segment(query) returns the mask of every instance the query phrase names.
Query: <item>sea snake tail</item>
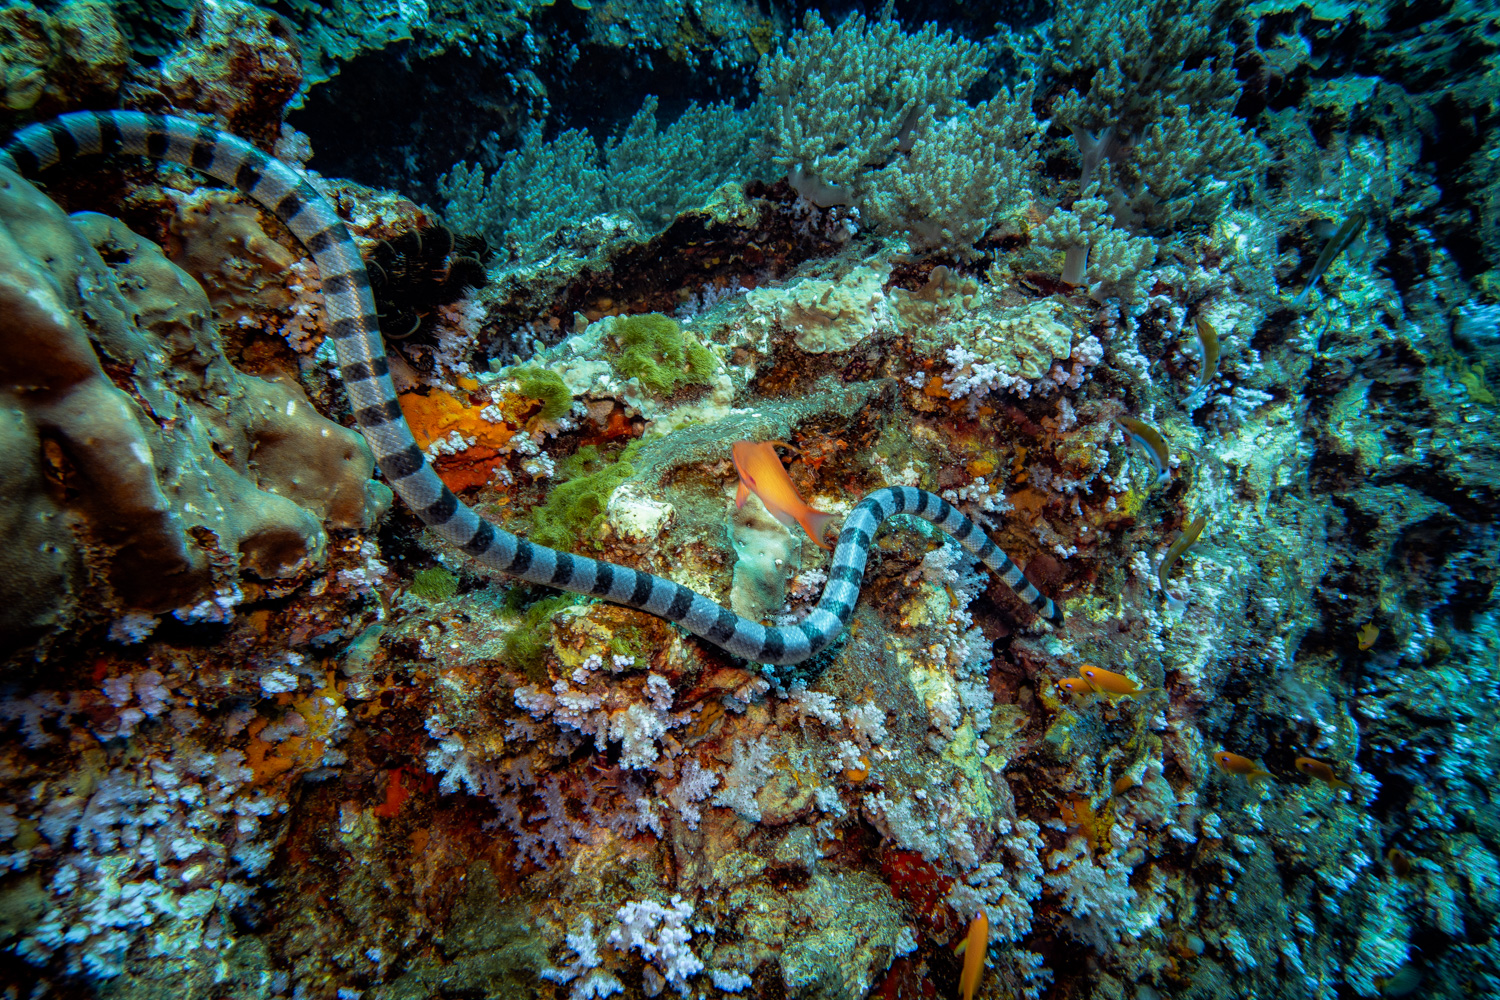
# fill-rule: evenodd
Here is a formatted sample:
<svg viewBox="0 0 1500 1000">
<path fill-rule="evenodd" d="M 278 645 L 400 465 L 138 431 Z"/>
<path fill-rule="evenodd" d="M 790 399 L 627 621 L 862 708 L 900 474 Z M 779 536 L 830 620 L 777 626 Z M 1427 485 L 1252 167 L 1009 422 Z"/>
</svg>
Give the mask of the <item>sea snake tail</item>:
<svg viewBox="0 0 1500 1000">
<path fill-rule="evenodd" d="M 863 498 L 844 522 L 825 588 L 816 608 L 800 624 L 770 628 L 742 617 L 683 586 L 654 575 L 533 544 L 479 517 L 443 484 L 419 448 L 396 400 L 367 275 L 356 243 L 328 200 L 299 172 L 231 134 L 186 119 L 130 111 L 76 112 L 20 130 L 0 154 L 0 163 L 28 177 L 76 155 L 133 153 L 188 165 L 232 186 L 276 215 L 309 250 L 320 271 L 330 335 L 355 418 L 392 488 L 438 535 L 485 566 L 522 579 L 631 606 L 672 621 L 733 654 L 763 664 L 793 664 L 832 645 L 853 614 L 871 541 L 884 518 L 903 512 L 922 517 L 951 534 L 1044 617 L 1060 625 L 1062 614 L 972 520 L 935 494 L 909 487 L 883 488 Z"/>
</svg>

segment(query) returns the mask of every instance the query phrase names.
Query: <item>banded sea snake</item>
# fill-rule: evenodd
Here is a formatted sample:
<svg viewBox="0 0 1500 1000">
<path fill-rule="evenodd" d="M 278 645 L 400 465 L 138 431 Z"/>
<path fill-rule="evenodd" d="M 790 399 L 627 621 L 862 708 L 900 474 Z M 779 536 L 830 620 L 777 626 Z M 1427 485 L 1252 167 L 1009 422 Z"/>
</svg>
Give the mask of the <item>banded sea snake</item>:
<svg viewBox="0 0 1500 1000">
<path fill-rule="evenodd" d="M 356 420 L 392 489 L 442 538 L 487 567 L 527 580 L 637 608 L 675 623 L 732 654 L 760 664 L 794 664 L 832 645 L 853 614 L 870 545 L 881 522 L 894 513 L 914 514 L 943 529 L 978 558 L 1042 616 L 1059 625 L 1062 612 L 1027 580 L 1022 571 L 974 522 L 936 494 L 909 487 L 886 487 L 864 497 L 845 519 L 819 604 L 801 623 L 770 628 L 740 616 L 684 586 L 644 572 L 535 545 L 481 518 L 445 486 L 420 450 L 398 404 L 366 272 L 356 243 L 330 203 L 302 174 L 237 137 L 187 119 L 129 111 L 77 112 L 23 128 L 0 153 L 0 163 L 28 177 L 74 156 L 117 153 L 136 154 L 190 166 L 237 189 L 281 219 L 310 252 L 319 270 L 338 368 Z"/>
</svg>

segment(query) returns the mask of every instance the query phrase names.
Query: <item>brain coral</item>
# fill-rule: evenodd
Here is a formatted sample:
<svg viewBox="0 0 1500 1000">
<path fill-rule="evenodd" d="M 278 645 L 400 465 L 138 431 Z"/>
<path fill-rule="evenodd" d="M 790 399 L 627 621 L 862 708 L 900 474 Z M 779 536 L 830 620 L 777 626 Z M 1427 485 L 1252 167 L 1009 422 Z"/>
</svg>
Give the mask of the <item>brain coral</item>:
<svg viewBox="0 0 1500 1000">
<path fill-rule="evenodd" d="M 71 218 L 20 176 L 0 169 L 0 372 L 0 523 L 9 542 L 0 553 L 0 645 L 28 641 L 68 625 L 85 606 L 110 614 L 175 610 L 237 588 L 242 573 L 264 580 L 295 579 L 324 562 L 328 529 L 371 527 L 390 503 L 389 489 L 369 479 L 374 461 L 362 437 L 318 415 L 295 383 L 250 377 L 233 368 L 223 353 L 204 291 L 151 244 L 108 217 L 84 213 Z"/>
</svg>

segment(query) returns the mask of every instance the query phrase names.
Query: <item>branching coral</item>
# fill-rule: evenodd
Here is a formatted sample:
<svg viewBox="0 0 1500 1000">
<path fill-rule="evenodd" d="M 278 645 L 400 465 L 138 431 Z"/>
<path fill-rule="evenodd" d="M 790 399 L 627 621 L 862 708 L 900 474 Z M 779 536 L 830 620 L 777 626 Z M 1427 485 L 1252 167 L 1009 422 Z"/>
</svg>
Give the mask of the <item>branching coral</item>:
<svg viewBox="0 0 1500 1000">
<path fill-rule="evenodd" d="M 933 108 L 927 108 L 911 131 L 909 155 L 896 155 L 890 164 L 869 177 L 871 192 L 862 204 L 874 224 L 907 233 L 914 249 L 944 248 L 964 254 L 1004 217 L 1022 215 L 1029 205 L 1040 140 L 1047 124 L 1038 122 L 1031 110 L 1032 86 L 1024 86 L 1014 93 L 1004 92 L 977 106 L 941 120 Z"/>
<path fill-rule="evenodd" d="M 816 12 L 808 11 L 801 31 L 793 34 L 782 51 L 763 57 L 758 70 L 762 92 L 775 106 L 769 136 L 773 161 L 793 175 L 793 184 L 818 205 L 846 204 L 863 196 L 871 170 L 904 145 L 912 128 L 925 113 L 944 120 L 955 110 L 969 86 L 984 73 L 980 46 L 928 24 L 918 33 L 905 33 L 893 19 L 872 24 L 860 15 L 851 15 L 832 31 Z"/>
<path fill-rule="evenodd" d="M 663 229 L 681 212 L 703 205 L 714 191 L 726 182 L 751 180 L 760 172 L 749 153 L 759 111 L 737 112 L 730 104 L 692 105 L 663 130 L 657 122 L 657 97 L 649 96 L 621 132 L 607 140 L 602 150 L 587 132 L 572 129 L 545 141 L 541 129 L 527 130 L 520 147 L 505 154 L 487 180 L 481 165 L 460 162 L 438 181 L 438 190 L 447 201 L 445 215 L 450 224 L 501 245 L 508 239 L 524 252 L 532 252 L 554 233 L 608 210 L 633 219 L 647 233 Z"/>
<path fill-rule="evenodd" d="M 1142 295 L 1136 279 L 1156 258 L 1156 243 L 1147 237 L 1135 237 L 1113 224 L 1110 206 L 1100 195 L 1100 185 L 1095 181 L 1069 209 L 1058 209 L 1032 234 L 1038 245 L 1065 252 L 1062 280 L 1071 284 L 1086 285 L 1098 299 L 1115 294 L 1132 301 Z"/>
<path fill-rule="evenodd" d="M 1229 6 L 1220 0 L 1158 0 L 1138 4 L 1118 0 L 1104 5 L 1075 2 L 1059 3 L 1054 29 L 1055 46 L 1049 54 L 1051 72 L 1061 81 L 1088 81 L 1087 92 L 1070 91 L 1061 98 L 1056 114 L 1063 124 L 1097 133 L 1111 127 L 1129 135 L 1141 135 L 1150 124 L 1165 118 L 1172 105 L 1186 105 L 1196 112 L 1231 111 L 1239 89 L 1233 70 L 1234 48 L 1225 35 Z"/>
<path fill-rule="evenodd" d="M 521 147 L 505 156 L 499 168 L 486 179 L 482 165 L 462 162 L 438 180 L 438 190 L 446 200 L 445 220 L 456 229 L 481 235 L 494 245 L 504 245 L 507 237 L 523 245 L 535 245 L 565 226 L 598 213 L 603 207 L 604 172 L 598 161 L 598 147 L 588 133 L 572 129 L 544 142 L 540 129 L 527 132 Z"/>
<path fill-rule="evenodd" d="M 1056 47 L 1051 54 L 1051 70 L 1061 85 L 1089 83 L 1087 91 L 1067 90 L 1055 103 L 1056 119 L 1073 131 L 1078 141 L 1085 187 L 1095 179 L 1094 165 L 1105 158 L 1117 165 L 1116 218 L 1123 222 L 1140 222 L 1159 230 L 1190 218 L 1211 220 L 1235 194 L 1255 188 L 1268 156 L 1264 147 L 1232 112 L 1240 89 L 1233 69 L 1234 47 L 1225 36 L 1228 7 L 1219 0 L 1164 0 L 1145 4 L 1062 4 L 1056 20 Z"/>
<path fill-rule="evenodd" d="M 1153 230 L 1164 230 L 1192 220 L 1213 220 L 1237 196 L 1254 189 L 1269 157 L 1265 146 L 1243 130 L 1243 122 L 1226 112 L 1216 109 L 1195 113 L 1184 105 L 1172 105 L 1146 128 L 1139 142 L 1124 156 L 1117 175 L 1129 193 L 1128 213 Z"/>
<path fill-rule="evenodd" d="M 650 95 L 618 136 L 608 139 L 602 152 L 607 169 L 606 200 L 614 211 L 634 216 L 648 232 L 664 229 L 680 212 L 706 204 L 715 190 L 726 182 L 748 182 L 761 172 L 752 154 L 752 140 L 764 109 L 737 112 L 729 102 L 701 106 L 694 102 L 664 130 L 657 123 L 658 98 Z"/>
</svg>

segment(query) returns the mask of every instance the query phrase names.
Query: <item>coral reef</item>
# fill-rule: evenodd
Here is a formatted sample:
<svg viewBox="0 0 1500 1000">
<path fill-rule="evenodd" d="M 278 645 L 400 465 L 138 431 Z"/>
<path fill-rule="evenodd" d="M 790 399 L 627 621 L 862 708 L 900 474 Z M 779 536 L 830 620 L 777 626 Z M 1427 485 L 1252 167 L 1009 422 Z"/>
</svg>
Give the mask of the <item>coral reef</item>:
<svg viewBox="0 0 1500 1000">
<path fill-rule="evenodd" d="M 98 114 L 22 135 L 0 187 L 0 989 L 5 995 L 370 1000 L 442 996 L 911 998 L 961 995 L 961 940 L 986 954 L 975 997 L 1462 998 L 1500 993 L 1500 817 L 1493 800 L 1500 651 L 1500 320 L 1495 152 L 1500 19 L 1484 5 L 1229 3 L 1195 0 L 1046 6 L 898 5 L 879 17 L 821 4 L 502 0 L 391 5 L 71 3 L 0 10 L 4 128 L 83 108 L 196 115 L 189 123 Z M 791 494 L 831 517 L 828 552 L 778 520 L 732 460 L 736 444 L 773 442 Z M 379 316 L 387 344 L 350 364 L 350 303 Z M 150 156 L 78 156 L 130 121 Z M 277 166 L 210 130 L 241 132 Z"/>
</svg>

